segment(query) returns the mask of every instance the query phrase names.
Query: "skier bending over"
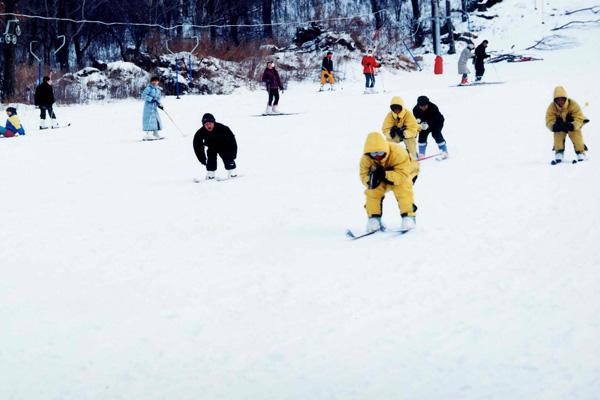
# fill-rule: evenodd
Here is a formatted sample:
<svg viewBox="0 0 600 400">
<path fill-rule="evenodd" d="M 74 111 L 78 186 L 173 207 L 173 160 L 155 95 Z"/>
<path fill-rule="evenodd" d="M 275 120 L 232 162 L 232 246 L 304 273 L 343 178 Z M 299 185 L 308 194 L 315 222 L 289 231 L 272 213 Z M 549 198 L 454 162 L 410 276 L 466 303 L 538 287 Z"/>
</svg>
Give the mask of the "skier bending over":
<svg viewBox="0 0 600 400">
<path fill-rule="evenodd" d="M 485 59 L 491 56 L 486 53 L 486 49 L 488 45 L 488 40 L 483 40 L 481 44 L 476 47 L 475 52 L 475 56 L 474 61 L 475 67 L 476 81 L 481 81 L 482 78 L 485 72 L 484 61 Z"/>
<path fill-rule="evenodd" d="M 383 123 L 382 131 L 388 141 L 397 143 L 404 142 L 416 170 L 415 179 L 419 169 L 417 160 L 416 139 L 419 126 L 412 112 L 405 107 L 404 102 L 399 96 L 394 96 L 391 101 L 390 106 L 391 111 L 386 116 Z"/>
<path fill-rule="evenodd" d="M 467 47 L 463 49 L 459 57 L 458 64 L 458 73 L 462 75 L 460 85 L 465 85 L 469 84 L 468 75 L 470 71 L 467 65 L 468 61 L 474 57 L 472 51 L 474 47 L 474 43 L 468 43 Z"/>
<path fill-rule="evenodd" d="M 162 89 L 158 86 L 160 79 L 156 76 L 151 78 L 150 83 L 144 90 L 142 94 L 142 97 L 144 101 L 143 118 L 143 130 L 147 133 L 143 140 L 156 140 L 164 138 L 158 133 L 162 128 L 162 123 L 158 112 L 158 108 L 163 109 L 163 105 L 161 103 L 161 93 Z"/>
<path fill-rule="evenodd" d="M 23 127 L 17 114 L 16 108 L 12 107 L 8 107 L 6 110 L 7 117 L 6 127 L 0 127 L 0 136 L 9 137 L 13 137 L 17 135 L 25 135 L 25 131 Z"/>
<path fill-rule="evenodd" d="M 441 158 L 444 159 L 448 157 L 448 152 L 445 140 L 442 134 L 442 130 L 444 123 L 444 118 L 437 106 L 429 101 L 428 97 L 424 96 L 419 96 L 417 100 L 417 104 L 413 109 L 413 113 L 416 118 L 420 128 L 418 141 L 419 151 L 418 159 L 425 158 L 428 135 L 431 133 L 436 143 L 441 154 Z"/>
<path fill-rule="evenodd" d="M 283 93 L 284 87 L 282 84 L 280 77 L 276 69 L 275 69 L 273 61 L 268 61 L 267 66 L 263 74 L 262 79 L 265 83 L 268 94 L 268 104 L 266 109 L 265 114 L 278 114 L 279 90 Z"/>
<path fill-rule="evenodd" d="M 584 143 L 581 129 L 588 121 L 583 114 L 581 108 L 576 101 L 567 97 L 567 93 L 563 86 L 559 86 L 554 89 L 553 101 L 548 107 L 546 113 L 546 127 L 554 133 L 554 145 L 555 157 L 554 164 L 562 162 L 564 154 L 566 136 L 568 135 L 574 147 L 578 161 L 582 161 L 586 159 L 586 152 L 587 148 Z"/>
<path fill-rule="evenodd" d="M 369 232 L 386 229 L 381 221 L 383 200 L 386 192 L 392 191 L 398 203 L 402 219 L 401 230 L 410 230 L 416 226 L 415 213 L 417 208 L 414 204 L 413 183 L 411 178 L 414 174 L 414 166 L 406 150 L 398 144 L 388 142 L 384 136 L 377 132 L 372 132 L 367 137 L 360 163 L 360 180 L 366 188 L 365 192 L 366 200 L 365 208 L 368 216 L 367 231 Z"/>
<path fill-rule="evenodd" d="M 51 77 L 45 76 L 42 83 L 36 87 L 34 98 L 34 104 L 40 108 L 40 129 L 47 129 L 48 127 L 46 123 L 46 112 L 52 121 L 50 127 L 58 129 L 59 125 L 56 119 L 56 116 L 53 110 L 53 105 L 55 102 Z"/>
<path fill-rule="evenodd" d="M 237 156 L 237 143 L 234 135 L 228 127 L 220 123 L 217 123 L 214 116 L 209 113 L 205 113 L 202 118 L 203 127 L 198 130 L 195 135 L 193 141 L 193 146 L 196 156 L 202 165 L 205 165 L 207 171 L 206 180 L 215 179 L 215 172 L 217 168 L 217 154 L 221 158 L 230 178 L 237 176 L 235 160 Z M 207 150 L 205 155 L 205 145 Z"/>
</svg>

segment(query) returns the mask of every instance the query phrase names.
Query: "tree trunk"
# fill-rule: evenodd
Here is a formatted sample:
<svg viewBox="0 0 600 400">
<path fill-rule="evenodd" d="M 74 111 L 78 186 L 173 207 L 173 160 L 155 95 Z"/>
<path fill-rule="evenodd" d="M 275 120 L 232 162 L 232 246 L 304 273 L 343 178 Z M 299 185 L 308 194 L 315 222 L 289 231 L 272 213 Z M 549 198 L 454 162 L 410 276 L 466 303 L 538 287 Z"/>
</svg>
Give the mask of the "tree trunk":
<svg viewBox="0 0 600 400">
<path fill-rule="evenodd" d="M 455 54 L 456 52 L 454 37 L 454 33 L 452 21 L 451 19 L 452 13 L 450 2 L 450 0 L 446 0 L 446 25 L 448 33 L 449 41 L 449 47 L 448 54 Z"/>
<path fill-rule="evenodd" d="M 411 0 L 413 13 L 413 17 L 412 26 L 414 34 L 414 44 L 417 48 L 422 45 L 424 41 L 424 36 L 422 24 L 420 20 L 421 19 L 420 2 L 419 0 Z"/>
<path fill-rule="evenodd" d="M 383 13 L 381 12 L 381 8 L 378 0 L 371 0 L 372 11 L 374 15 L 375 19 L 375 30 L 378 30 L 383 27 L 384 21 Z"/>
<path fill-rule="evenodd" d="M 262 23 L 265 24 L 263 28 L 263 38 L 271 38 L 273 37 L 272 16 L 272 6 L 273 0 L 262 0 Z"/>
<path fill-rule="evenodd" d="M 3 49 L 4 63 L 4 69 L 2 99 L 8 99 L 15 95 L 16 87 L 15 50 L 15 45 L 12 43 L 4 43 Z M 4 3 L 5 8 L 3 12 L 10 13 L 14 13 L 16 10 L 16 5 L 19 0 L 5 0 Z M 14 19 L 12 16 L 5 16 L 5 27 L 9 20 Z"/>
<path fill-rule="evenodd" d="M 462 10 L 461 20 L 462 22 L 466 22 L 467 20 L 467 1 L 469 0 L 461 0 L 461 4 Z"/>
<path fill-rule="evenodd" d="M 237 13 L 233 13 L 231 14 L 230 15 L 229 22 L 231 26 L 230 29 L 230 37 L 234 44 L 237 46 L 239 45 L 239 32 L 237 24 L 238 24 L 239 19 L 239 15 Z"/>
</svg>

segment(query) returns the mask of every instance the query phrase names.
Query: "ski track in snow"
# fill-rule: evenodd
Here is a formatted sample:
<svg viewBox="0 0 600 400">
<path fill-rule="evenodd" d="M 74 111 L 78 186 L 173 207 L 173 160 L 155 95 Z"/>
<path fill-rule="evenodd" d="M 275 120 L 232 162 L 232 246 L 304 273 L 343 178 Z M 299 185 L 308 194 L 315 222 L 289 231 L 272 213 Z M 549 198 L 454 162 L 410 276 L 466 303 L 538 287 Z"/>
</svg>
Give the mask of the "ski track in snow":
<svg viewBox="0 0 600 400">
<path fill-rule="evenodd" d="M 364 97 L 360 73 L 331 93 L 317 94 L 313 84 L 292 85 L 281 97 L 280 110 L 303 114 L 257 119 L 267 98 L 263 90 L 226 96 L 168 97 L 164 106 L 187 136 L 183 138 L 163 114 L 165 140 L 140 144 L 142 103 L 136 100 L 58 108 L 59 119 L 72 122 L 71 128 L 31 133 L 37 121 L 35 109 L 25 108 L 19 113 L 30 135 L 0 141 L 3 240 L 0 245 L 0 398 L 9 400 L 76 399 L 570 399 L 593 400 L 600 394 L 600 281 L 598 243 L 600 236 L 598 139 L 597 76 L 600 48 L 596 29 L 568 29 L 561 33 L 579 39 L 580 46 L 558 51 L 531 52 L 546 59 L 540 62 L 486 65 L 486 79 L 507 84 L 457 89 L 456 57 L 445 57 L 445 75 L 432 75 L 433 58 L 426 58 L 425 72 L 379 76 L 380 93 Z M 450 158 L 446 162 L 424 161 L 414 194 L 418 210 L 416 232 L 404 236 L 378 235 L 351 242 L 343 235 L 347 227 L 360 232 L 366 223 L 357 166 L 367 132 L 380 129 L 392 95 L 400 95 L 412 107 L 420 94 L 427 94 L 445 115 Z M 591 159 L 585 163 L 550 166 L 552 139 L 543 122 L 554 86 L 561 84 L 580 104 L 591 103 L 584 111 L 592 121 L 583 131 Z M 192 138 L 205 111 L 232 128 L 238 140 L 240 177 L 237 181 L 192 183 L 205 173 L 192 152 Z M 508 48 L 514 39 L 524 49 L 554 25 L 551 18 L 527 31 L 522 25 L 539 19 L 528 0 L 493 7 L 500 16 L 487 30 L 491 49 Z M 391 192 L 384 201 L 384 222 L 392 229 L 400 226 L 400 216 Z M 573 10 L 586 1 L 561 2 Z M 567 141 L 566 159 L 573 159 L 572 145 Z M 430 137 L 428 155 L 438 150 Z M 511 21 L 512 33 L 497 21 Z M 226 175 L 220 162 L 218 176 Z"/>
</svg>

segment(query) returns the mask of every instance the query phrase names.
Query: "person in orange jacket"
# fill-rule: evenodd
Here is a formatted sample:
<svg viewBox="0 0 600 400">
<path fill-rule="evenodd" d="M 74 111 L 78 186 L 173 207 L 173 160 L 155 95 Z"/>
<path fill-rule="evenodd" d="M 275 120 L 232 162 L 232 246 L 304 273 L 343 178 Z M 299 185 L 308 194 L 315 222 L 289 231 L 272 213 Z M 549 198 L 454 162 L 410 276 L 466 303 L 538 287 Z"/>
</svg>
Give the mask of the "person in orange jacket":
<svg viewBox="0 0 600 400">
<path fill-rule="evenodd" d="M 368 49 L 367 55 L 363 56 L 361 63 L 363 67 L 363 73 L 365 76 L 366 83 L 365 84 L 365 94 L 370 93 L 374 93 L 375 77 L 375 68 L 379 68 L 380 66 L 377 61 L 373 55 L 373 51 Z"/>
</svg>

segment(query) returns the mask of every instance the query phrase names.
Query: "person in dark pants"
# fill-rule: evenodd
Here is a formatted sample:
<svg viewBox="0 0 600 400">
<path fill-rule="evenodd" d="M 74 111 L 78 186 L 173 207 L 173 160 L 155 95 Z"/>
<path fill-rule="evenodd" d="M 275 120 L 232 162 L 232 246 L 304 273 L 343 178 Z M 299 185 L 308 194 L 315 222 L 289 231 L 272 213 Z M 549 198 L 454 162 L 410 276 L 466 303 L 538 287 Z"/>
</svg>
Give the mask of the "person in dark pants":
<svg viewBox="0 0 600 400">
<path fill-rule="evenodd" d="M 265 70 L 262 77 L 262 81 L 265 82 L 268 95 L 268 104 L 266 109 L 265 114 L 278 114 L 279 90 L 283 92 L 284 88 L 279 75 L 276 69 L 275 69 L 273 61 L 269 61 Z"/>
<path fill-rule="evenodd" d="M 201 164 L 205 165 L 207 170 L 206 179 L 210 180 L 215 178 L 215 172 L 217 168 L 217 155 L 221 158 L 230 178 L 237 176 L 235 160 L 237 156 L 237 143 L 234 135 L 228 127 L 220 123 L 217 123 L 214 116 L 209 113 L 205 113 L 202 118 L 203 127 L 198 130 L 194 136 L 193 145 L 194 151 Z M 205 155 L 205 146 L 208 148 Z"/>
<path fill-rule="evenodd" d="M 420 130 L 418 140 L 418 144 L 419 150 L 418 159 L 425 158 L 428 135 L 431 133 L 438 146 L 442 158 L 444 159 L 448 157 L 448 152 L 446 142 L 442 134 L 442 131 L 444 123 L 444 117 L 437 106 L 429 100 L 427 96 L 419 96 L 417 100 L 417 104 L 413 109 L 413 113 L 420 126 Z"/>
<path fill-rule="evenodd" d="M 46 112 L 52 121 L 50 126 L 55 129 L 59 126 L 53 109 L 53 105 L 55 102 L 51 78 L 47 76 L 45 76 L 42 83 L 36 87 L 34 98 L 34 105 L 40 108 L 40 129 L 47 129 L 48 127 L 46 123 Z"/>
<path fill-rule="evenodd" d="M 491 56 L 486 53 L 486 49 L 488 45 L 488 40 L 483 40 L 481 44 L 476 47 L 474 60 L 475 68 L 476 81 L 481 81 L 485 71 L 484 62 L 485 59 Z"/>
</svg>

